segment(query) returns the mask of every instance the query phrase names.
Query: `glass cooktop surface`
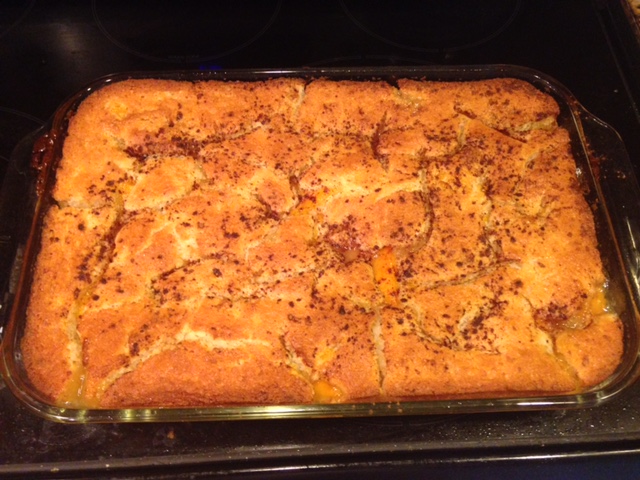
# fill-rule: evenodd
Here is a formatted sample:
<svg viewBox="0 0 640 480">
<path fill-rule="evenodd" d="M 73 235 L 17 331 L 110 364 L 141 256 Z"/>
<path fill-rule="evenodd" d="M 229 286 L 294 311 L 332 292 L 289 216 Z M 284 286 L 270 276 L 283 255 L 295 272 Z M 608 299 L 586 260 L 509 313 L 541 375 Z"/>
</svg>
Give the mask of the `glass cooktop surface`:
<svg viewBox="0 0 640 480">
<path fill-rule="evenodd" d="M 95 79 L 108 74 L 131 71 L 309 68 L 318 67 L 513 64 L 537 69 L 563 83 L 588 110 L 618 131 L 640 172 L 640 124 L 637 107 L 640 57 L 638 44 L 621 2 L 573 0 L 430 0 L 373 1 L 341 0 L 299 2 L 288 0 L 222 2 L 112 1 L 65 1 L 12 0 L 0 3 L 0 175 L 4 175 L 13 152 L 23 139 L 43 125 L 64 100 Z M 543 475 L 549 465 L 560 464 L 569 469 L 587 468 L 591 471 L 637 467 L 634 454 L 640 446 L 640 385 L 635 385 L 615 400 L 595 409 L 410 417 L 155 424 L 111 424 L 65 425 L 42 420 L 25 409 L 0 382 L 0 474 L 36 476 L 133 478 L 143 474 L 160 478 L 203 478 L 206 474 L 221 473 L 271 478 L 337 478 L 348 473 L 349 478 L 375 478 L 391 471 L 411 475 L 428 468 L 439 476 L 454 469 L 461 478 L 476 478 L 500 463 L 504 475 L 516 472 L 524 462 L 536 460 L 534 471 Z M 0 259 L 4 284 L 13 253 L 2 251 Z M 11 225 L 0 225 L 0 248 L 10 244 Z"/>
</svg>

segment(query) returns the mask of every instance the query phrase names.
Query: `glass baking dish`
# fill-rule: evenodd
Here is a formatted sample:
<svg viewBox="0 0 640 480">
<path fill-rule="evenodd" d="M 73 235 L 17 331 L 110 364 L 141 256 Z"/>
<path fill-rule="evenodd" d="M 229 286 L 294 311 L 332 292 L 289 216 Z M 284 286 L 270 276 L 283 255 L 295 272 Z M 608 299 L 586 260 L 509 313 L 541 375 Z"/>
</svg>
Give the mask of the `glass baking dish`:
<svg viewBox="0 0 640 480">
<path fill-rule="evenodd" d="M 638 306 L 640 281 L 640 259 L 636 242 L 640 241 L 640 191 L 623 143 L 614 130 L 587 112 L 561 84 L 541 73 L 527 68 L 505 65 L 486 66 L 385 68 L 350 68 L 165 72 L 116 74 L 97 80 L 67 100 L 56 112 L 47 126 L 26 138 L 14 151 L 0 198 L 0 219 L 11 240 L 4 245 L 14 260 L 4 294 L 3 312 L 6 323 L 2 337 L 0 363 L 5 383 L 30 410 L 48 419 L 66 422 L 121 422 L 344 417 L 486 412 L 594 407 L 619 394 L 637 378 L 639 370 Z M 553 97 L 561 107 L 559 124 L 570 132 L 578 176 L 595 217 L 599 245 L 609 283 L 608 290 L 609 300 L 624 323 L 624 355 L 615 373 L 600 385 L 578 394 L 521 397 L 479 398 L 375 403 L 243 406 L 200 408 L 70 409 L 48 404 L 29 382 L 22 364 L 20 342 L 24 328 L 30 283 L 39 242 L 38 232 L 48 204 L 68 120 L 82 101 L 93 92 L 109 84 L 131 78 L 170 79 L 191 81 L 216 80 L 262 80 L 279 77 L 314 78 L 393 81 L 402 78 L 448 81 L 466 81 L 505 77 L 523 79 Z"/>
</svg>

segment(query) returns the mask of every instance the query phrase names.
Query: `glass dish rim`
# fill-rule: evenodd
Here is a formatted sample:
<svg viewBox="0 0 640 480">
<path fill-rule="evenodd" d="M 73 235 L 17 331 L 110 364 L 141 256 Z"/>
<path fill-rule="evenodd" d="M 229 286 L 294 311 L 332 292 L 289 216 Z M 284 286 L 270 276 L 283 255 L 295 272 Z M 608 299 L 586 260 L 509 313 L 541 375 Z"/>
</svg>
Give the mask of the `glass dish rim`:
<svg viewBox="0 0 640 480">
<path fill-rule="evenodd" d="M 593 389 L 582 393 L 525 397 L 471 398 L 373 403 L 209 407 L 168 408 L 70 409 L 47 404 L 29 391 L 16 366 L 15 345 L 19 336 L 18 302 L 13 302 L 9 322 L 2 337 L 0 366 L 5 382 L 15 396 L 33 412 L 50 420 L 71 423 L 226 420 L 255 419 L 346 417 L 465 413 L 574 408 L 596 406 L 618 395 L 640 375 L 638 356 L 638 299 L 637 276 L 630 272 L 627 280 L 633 319 L 633 342 L 626 341 L 624 366 L 608 380 Z M 216 80 L 239 80 L 258 81 L 270 78 L 289 77 L 374 80 L 391 80 L 399 78 L 425 78 L 429 80 L 466 81 L 490 78 L 507 77 L 523 79 L 557 99 L 575 127 L 590 168 L 592 163 L 591 154 L 585 143 L 584 129 L 587 124 L 610 138 L 621 140 L 612 128 L 589 113 L 564 86 L 549 76 L 531 68 L 511 65 L 470 65 L 460 66 L 364 67 L 354 67 L 213 70 L 200 71 L 186 70 L 151 72 L 128 72 L 111 74 L 95 80 L 62 103 L 53 116 L 46 128 L 41 129 L 40 141 L 45 140 L 49 152 L 60 147 L 68 118 L 85 98 L 95 91 L 112 83 L 132 78 L 141 79 L 165 79 L 191 81 Z M 616 159 L 627 177 L 626 188 L 633 194 L 640 196 L 638 187 L 628 157 Z M 50 181 L 50 162 L 42 162 L 38 181 Z M 628 271 L 628 248 L 624 246 L 619 254 Z M 602 208 L 609 208 L 600 191 L 595 193 L 604 204 Z M 619 232 L 613 234 L 617 249 L 622 249 L 617 243 Z M 20 288 L 25 288 L 20 280 L 16 296 L 21 297 Z M 32 227 L 37 223 L 38 201 Z M 21 266 L 21 276 L 25 276 L 25 267 Z M 620 152 L 627 154 L 622 144 Z"/>
</svg>

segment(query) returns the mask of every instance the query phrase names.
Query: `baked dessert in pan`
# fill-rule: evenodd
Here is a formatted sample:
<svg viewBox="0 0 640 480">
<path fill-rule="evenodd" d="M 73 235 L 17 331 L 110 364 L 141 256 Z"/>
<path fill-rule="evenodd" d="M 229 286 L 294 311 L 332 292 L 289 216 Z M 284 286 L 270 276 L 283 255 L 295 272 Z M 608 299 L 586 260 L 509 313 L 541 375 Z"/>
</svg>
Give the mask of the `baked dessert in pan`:
<svg viewBox="0 0 640 480">
<path fill-rule="evenodd" d="M 78 408 L 169 407 L 338 403 L 577 393 L 599 384 L 614 372 L 623 354 L 623 324 L 605 299 L 606 284 L 591 212 L 577 178 L 568 133 L 556 123 L 559 109 L 554 99 L 524 81 L 511 78 L 454 82 L 401 79 L 396 82 L 282 78 L 262 81 L 183 81 L 140 79 L 117 82 L 90 94 L 71 119 L 56 174 L 53 201 L 44 219 L 21 348 L 28 378 L 53 404 Z"/>
</svg>

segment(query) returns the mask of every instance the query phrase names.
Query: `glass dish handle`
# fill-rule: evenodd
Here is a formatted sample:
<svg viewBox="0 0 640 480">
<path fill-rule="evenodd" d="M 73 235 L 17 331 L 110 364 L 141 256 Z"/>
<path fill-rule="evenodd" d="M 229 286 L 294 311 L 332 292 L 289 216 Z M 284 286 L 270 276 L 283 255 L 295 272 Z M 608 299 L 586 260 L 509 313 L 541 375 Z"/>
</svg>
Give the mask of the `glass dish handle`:
<svg viewBox="0 0 640 480">
<path fill-rule="evenodd" d="M 622 140 L 617 132 L 610 126 L 583 110 L 580 115 L 585 137 L 589 139 L 587 154 L 591 160 L 590 164 L 594 170 L 594 176 L 599 179 L 600 194 L 601 202 L 607 210 L 612 222 L 612 228 L 616 229 L 616 236 L 619 240 L 618 249 L 621 256 L 625 258 L 625 263 L 630 270 L 629 277 L 632 283 L 633 296 L 637 307 L 640 303 L 640 189 L 634 167 Z M 597 156 L 594 152 L 601 152 Z"/>
</svg>

